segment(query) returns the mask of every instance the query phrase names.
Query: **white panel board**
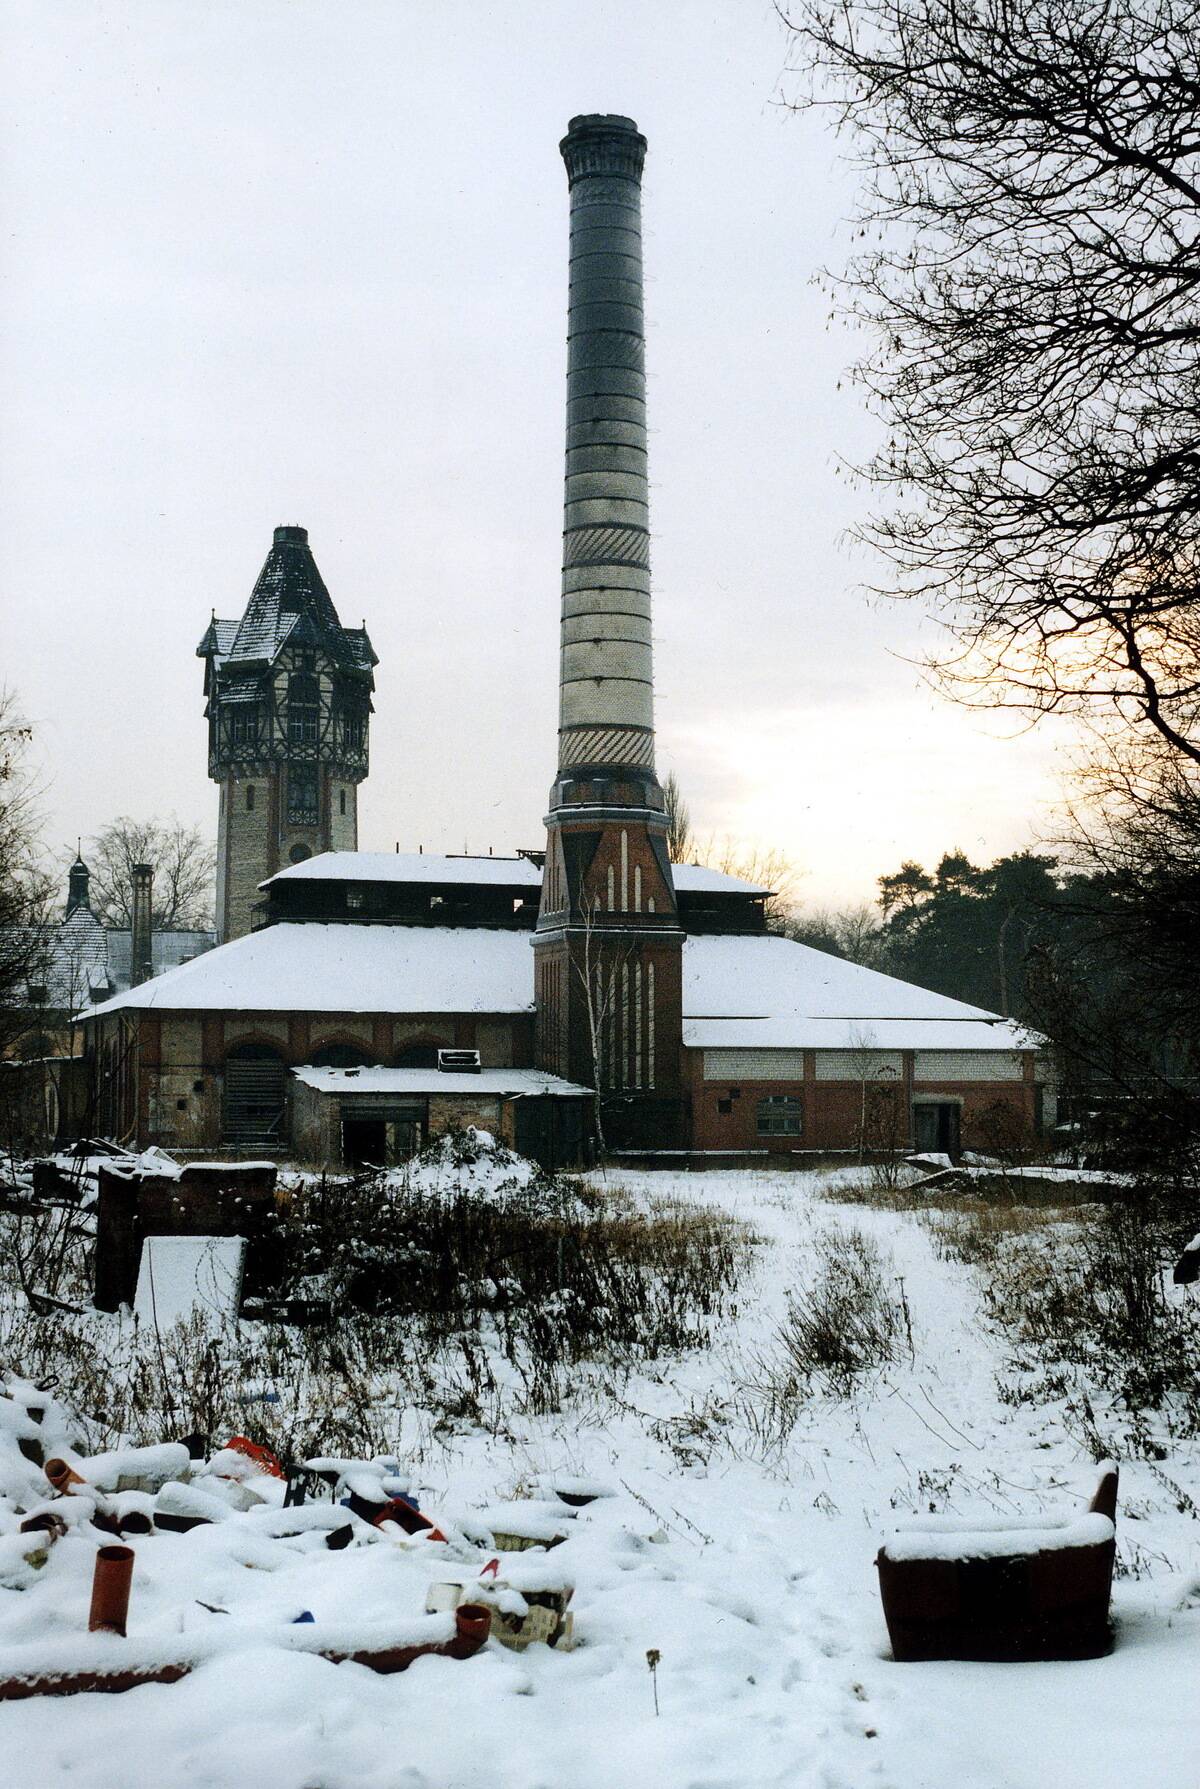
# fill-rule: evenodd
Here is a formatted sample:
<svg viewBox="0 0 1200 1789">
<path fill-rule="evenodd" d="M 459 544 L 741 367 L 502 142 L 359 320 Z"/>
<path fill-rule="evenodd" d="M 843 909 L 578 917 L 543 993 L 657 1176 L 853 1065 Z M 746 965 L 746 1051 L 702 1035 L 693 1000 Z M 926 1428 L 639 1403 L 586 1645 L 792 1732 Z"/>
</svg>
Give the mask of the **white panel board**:
<svg viewBox="0 0 1200 1789">
<path fill-rule="evenodd" d="M 914 1076 L 917 1083 L 945 1082 L 949 1083 L 1019 1081 L 1023 1078 L 1022 1058 L 1020 1053 L 956 1051 L 919 1051 L 915 1053 Z"/>
<path fill-rule="evenodd" d="M 134 1306 L 135 1313 L 142 1322 L 164 1331 L 180 1319 L 189 1320 L 195 1312 L 209 1319 L 235 1319 L 238 1313 L 247 1243 L 243 1237 L 193 1236 L 151 1236 L 144 1239 Z"/>
<path fill-rule="evenodd" d="M 704 1052 L 704 1077 L 706 1081 L 727 1081 L 735 1084 L 739 1081 L 801 1081 L 804 1073 L 804 1054 L 802 1050 L 709 1049 Z"/>
</svg>

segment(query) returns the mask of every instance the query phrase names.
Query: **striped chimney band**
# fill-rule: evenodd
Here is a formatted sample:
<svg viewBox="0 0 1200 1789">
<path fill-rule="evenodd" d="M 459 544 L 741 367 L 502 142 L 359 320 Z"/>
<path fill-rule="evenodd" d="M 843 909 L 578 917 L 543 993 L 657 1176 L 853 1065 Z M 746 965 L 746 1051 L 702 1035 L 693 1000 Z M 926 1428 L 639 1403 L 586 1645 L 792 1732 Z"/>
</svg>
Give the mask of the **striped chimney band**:
<svg viewBox="0 0 1200 1789">
<path fill-rule="evenodd" d="M 640 204 L 640 180 L 646 145 L 632 121 L 618 116 L 589 115 L 574 118 L 560 147 L 569 178 L 571 223 L 567 421 L 560 694 L 560 768 L 584 764 L 653 770 L 653 713 Z"/>
</svg>

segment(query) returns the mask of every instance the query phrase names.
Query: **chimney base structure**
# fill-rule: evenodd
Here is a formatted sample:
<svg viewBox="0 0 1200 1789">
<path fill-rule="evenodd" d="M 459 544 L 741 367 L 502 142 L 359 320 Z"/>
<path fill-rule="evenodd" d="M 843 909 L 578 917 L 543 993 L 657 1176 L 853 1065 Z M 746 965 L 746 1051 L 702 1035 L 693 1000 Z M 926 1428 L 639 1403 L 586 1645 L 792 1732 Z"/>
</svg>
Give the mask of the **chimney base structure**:
<svg viewBox="0 0 1200 1789">
<path fill-rule="evenodd" d="M 569 180 L 571 223 L 567 422 L 558 770 L 550 793 L 542 900 L 535 939 L 536 1051 L 540 1067 L 599 1090 L 604 1138 L 609 1148 L 681 1147 L 686 1130 L 681 1085 L 682 1017 L 682 942 L 667 843 L 665 801 L 654 768 L 654 748 L 640 199 L 646 142 L 630 119 L 590 114 L 572 119 L 561 148 Z"/>
</svg>

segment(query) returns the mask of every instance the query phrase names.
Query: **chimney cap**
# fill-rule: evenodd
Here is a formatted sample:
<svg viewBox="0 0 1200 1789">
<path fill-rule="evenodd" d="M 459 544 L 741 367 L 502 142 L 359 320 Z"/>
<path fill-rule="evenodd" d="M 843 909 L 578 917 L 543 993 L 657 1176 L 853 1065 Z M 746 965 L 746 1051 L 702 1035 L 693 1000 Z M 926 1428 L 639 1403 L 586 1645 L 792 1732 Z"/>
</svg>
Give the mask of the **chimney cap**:
<svg viewBox="0 0 1200 1789">
<path fill-rule="evenodd" d="M 275 545 L 289 544 L 306 545 L 308 541 L 308 532 L 305 527 L 297 525 L 281 525 L 274 528 L 274 541 Z"/>
<path fill-rule="evenodd" d="M 615 176 L 640 181 L 647 148 L 646 138 L 640 133 L 634 121 L 621 115 L 603 114 L 580 114 L 570 120 L 567 134 L 561 141 L 559 147 L 567 169 L 569 185 L 573 187 L 578 179 L 588 176 Z"/>
<path fill-rule="evenodd" d="M 621 131 L 639 135 L 636 121 L 622 115 L 604 114 L 584 114 L 571 117 L 568 127 L 568 137 L 600 130 L 607 132 Z"/>
</svg>

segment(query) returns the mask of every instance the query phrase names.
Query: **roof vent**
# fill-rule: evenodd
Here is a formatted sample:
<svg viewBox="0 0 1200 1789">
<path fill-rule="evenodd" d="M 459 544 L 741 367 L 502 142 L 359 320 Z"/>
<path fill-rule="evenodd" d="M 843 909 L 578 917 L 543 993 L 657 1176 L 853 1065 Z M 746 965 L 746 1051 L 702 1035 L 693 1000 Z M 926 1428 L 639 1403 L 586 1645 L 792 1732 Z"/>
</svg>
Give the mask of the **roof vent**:
<svg viewBox="0 0 1200 1789">
<path fill-rule="evenodd" d="M 482 1071 L 479 1050 L 471 1049 L 438 1048 L 438 1071 L 443 1072 L 477 1074 Z"/>
</svg>

